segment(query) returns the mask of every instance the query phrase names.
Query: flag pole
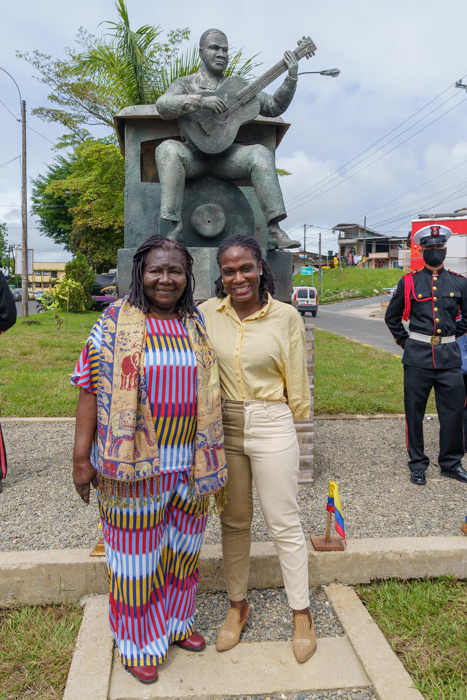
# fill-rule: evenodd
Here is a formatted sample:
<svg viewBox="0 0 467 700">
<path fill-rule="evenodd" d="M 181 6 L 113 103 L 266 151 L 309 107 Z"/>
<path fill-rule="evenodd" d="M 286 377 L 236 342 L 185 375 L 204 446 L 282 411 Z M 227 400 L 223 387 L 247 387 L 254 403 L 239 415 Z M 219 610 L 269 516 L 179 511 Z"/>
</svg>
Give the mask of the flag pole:
<svg viewBox="0 0 467 700">
<path fill-rule="evenodd" d="M 325 542 L 328 543 L 331 541 L 330 533 L 331 529 L 332 514 L 329 510 L 327 513 L 326 531 L 325 536 Z"/>
</svg>

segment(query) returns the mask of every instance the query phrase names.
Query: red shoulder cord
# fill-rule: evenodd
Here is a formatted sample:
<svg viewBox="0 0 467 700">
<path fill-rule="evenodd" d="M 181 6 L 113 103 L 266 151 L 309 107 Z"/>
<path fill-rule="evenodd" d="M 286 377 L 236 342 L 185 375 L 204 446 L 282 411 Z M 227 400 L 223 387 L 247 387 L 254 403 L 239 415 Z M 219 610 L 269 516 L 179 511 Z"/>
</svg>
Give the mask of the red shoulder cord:
<svg viewBox="0 0 467 700">
<path fill-rule="evenodd" d="M 414 272 L 410 272 L 402 278 L 405 280 L 404 293 L 404 301 L 405 301 L 403 314 L 401 319 L 405 321 L 409 320 L 410 313 L 411 309 L 411 294 L 415 301 L 420 301 L 432 300 L 432 297 L 428 297 L 421 299 L 417 299 L 415 295 L 414 286 L 413 276 Z"/>
</svg>

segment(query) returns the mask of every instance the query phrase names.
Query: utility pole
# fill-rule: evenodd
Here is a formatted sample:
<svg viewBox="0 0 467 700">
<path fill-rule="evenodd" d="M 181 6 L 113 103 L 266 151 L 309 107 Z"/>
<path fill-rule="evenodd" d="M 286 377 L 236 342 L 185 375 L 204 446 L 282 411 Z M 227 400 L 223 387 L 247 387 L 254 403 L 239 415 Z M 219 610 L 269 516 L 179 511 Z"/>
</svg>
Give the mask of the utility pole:
<svg viewBox="0 0 467 700">
<path fill-rule="evenodd" d="M 366 259 L 366 215 L 364 218 L 364 222 L 363 241 L 363 261 L 362 265 L 363 269 L 365 267 Z"/>
<path fill-rule="evenodd" d="M 10 73 L 0 66 L 0 70 L 8 75 L 14 83 L 17 89 L 20 101 L 20 107 L 21 117 L 22 129 L 22 153 L 21 157 L 22 171 L 22 314 L 23 318 L 28 317 L 28 255 L 27 232 L 27 180 L 26 157 L 26 102 L 22 99 L 20 90 L 16 81 Z"/>
<path fill-rule="evenodd" d="M 22 104 L 22 155 L 21 159 L 22 169 L 22 315 L 23 319 L 28 318 L 28 246 L 27 223 L 27 172 L 26 149 L 26 103 L 23 99 Z"/>
<path fill-rule="evenodd" d="M 305 224 L 303 225 L 304 229 L 304 243 L 303 250 L 305 254 L 306 252 L 306 235 L 307 225 Z M 306 261 L 306 258 L 305 259 Z"/>
<path fill-rule="evenodd" d="M 321 266 L 321 232 L 319 232 L 319 270 L 318 291 L 318 296 L 321 297 L 322 295 L 322 286 L 321 271 L 322 273 Z"/>
</svg>

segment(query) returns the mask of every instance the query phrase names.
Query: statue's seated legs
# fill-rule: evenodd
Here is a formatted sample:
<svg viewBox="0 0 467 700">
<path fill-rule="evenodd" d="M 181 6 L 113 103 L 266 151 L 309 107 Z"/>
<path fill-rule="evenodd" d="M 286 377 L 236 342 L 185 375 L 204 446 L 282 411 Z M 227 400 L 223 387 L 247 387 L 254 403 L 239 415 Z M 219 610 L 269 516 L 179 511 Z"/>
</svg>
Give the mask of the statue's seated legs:
<svg viewBox="0 0 467 700">
<path fill-rule="evenodd" d="M 270 246 L 284 248 L 299 247 L 300 243 L 289 239 L 279 226 L 279 222 L 286 218 L 286 213 L 275 165 L 274 155 L 265 147 L 257 144 L 253 145 L 234 144 L 226 151 L 217 155 L 206 155 L 190 144 L 166 139 L 156 150 L 156 161 L 161 187 L 161 210 L 160 233 L 176 239 L 181 231 L 181 222 L 185 180 L 209 174 L 220 179 L 233 181 L 249 178 L 268 224 Z"/>
</svg>

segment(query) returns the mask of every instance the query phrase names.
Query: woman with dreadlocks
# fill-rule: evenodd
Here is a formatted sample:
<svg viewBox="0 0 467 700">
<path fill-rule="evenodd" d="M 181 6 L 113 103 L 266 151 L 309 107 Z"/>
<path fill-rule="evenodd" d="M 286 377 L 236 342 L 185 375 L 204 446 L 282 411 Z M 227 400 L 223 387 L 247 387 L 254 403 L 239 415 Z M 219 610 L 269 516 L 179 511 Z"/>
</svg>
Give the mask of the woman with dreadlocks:
<svg viewBox="0 0 467 700">
<path fill-rule="evenodd" d="M 299 462 L 299 448 L 293 420 L 309 417 L 310 397 L 306 363 L 306 347 L 304 325 L 294 307 L 274 300 L 274 279 L 255 238 L 243 235 L 231 235 L 220 245 L 217 258 L 221 274 L 216 283 L 216 296 L 200 306 L 205 318 L 207 330 L 219 361 L 225 442 L 229 480 L 229 501 L 221 515 L 224 570 L 231 607 L 217 637 L 217 649 L 222 652 L 236 645 L 248 619 L 247 587 L 249 571 L 251 525 L 253 514 L 252 479 L 254 481 L 263 515 L 280 560 L 286 593 L 294 615 L 295 630 L 293 647 L 297 662 L 307 661 L 317 648 L 309 597 L 307 547 L 300 521 L 297 501 Z"/>
<path fill-rule="evenodd" d="M 88 505 L 91 483 L 97 490 L 110 584 L 110 623 L 123 666 L 143 684 L 157 681 L 157 666 L 165 660 L 170 643 L 191 651 L 202 651 L 206 641 L 193 630 L 199 554 L 206 524 L 209 501 L 220 511 L 227 479 L 221 417 L 221 403 L 217 362 L 202 319 L 193 302 L 194 279 L 192 273 L 193 261 L 185 245 L 155 234 L 139 247 L 135 255 L 129 296 L 112 303 L 95 323 L 71 380 L 80 387 L 73 460 L 73 480 L 80 497 Z"/>
</svg>

